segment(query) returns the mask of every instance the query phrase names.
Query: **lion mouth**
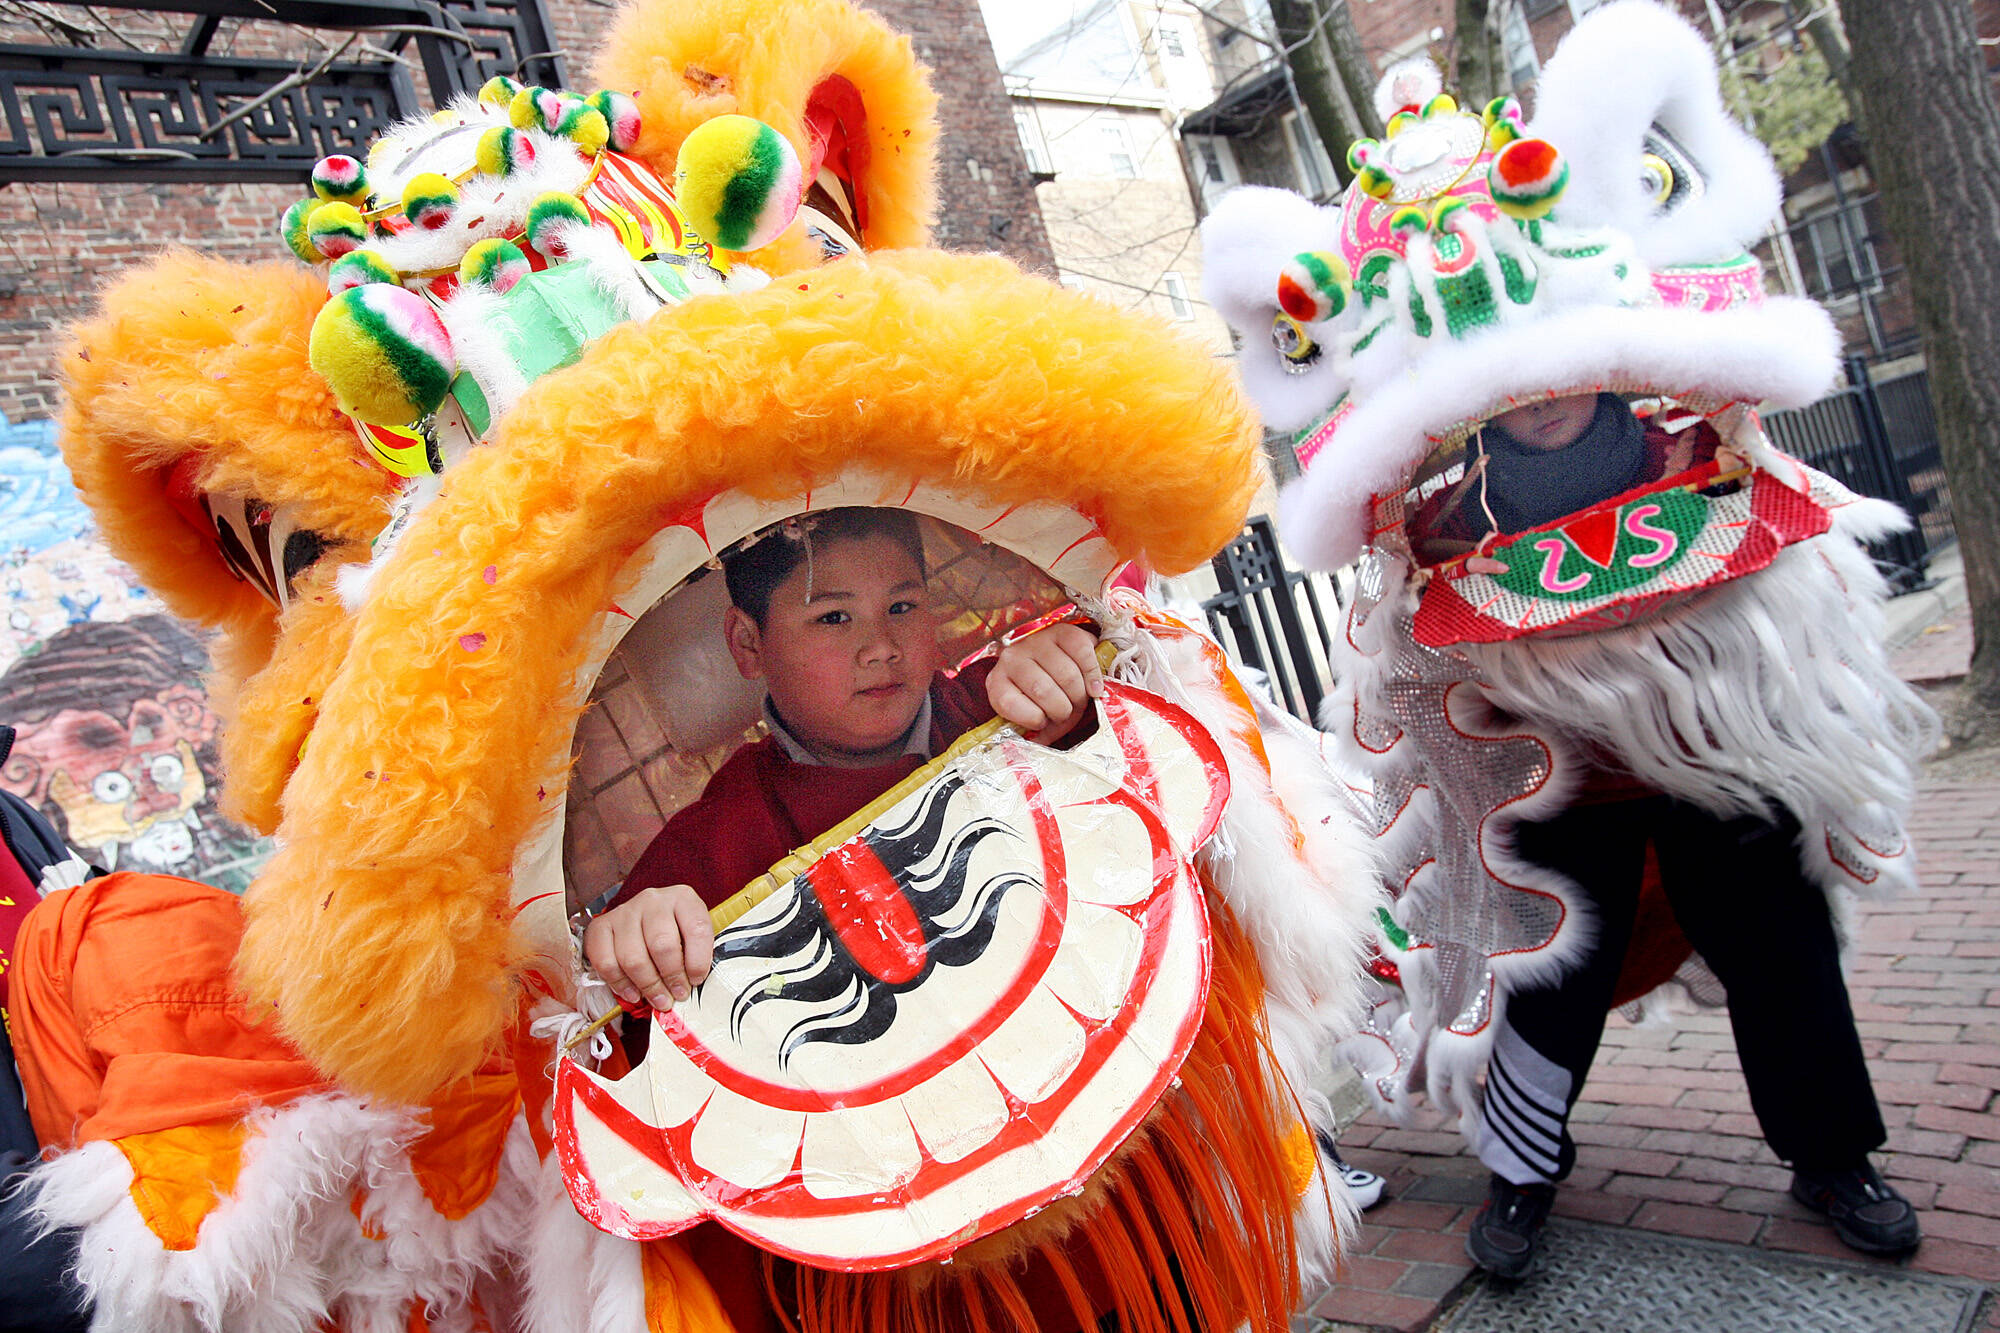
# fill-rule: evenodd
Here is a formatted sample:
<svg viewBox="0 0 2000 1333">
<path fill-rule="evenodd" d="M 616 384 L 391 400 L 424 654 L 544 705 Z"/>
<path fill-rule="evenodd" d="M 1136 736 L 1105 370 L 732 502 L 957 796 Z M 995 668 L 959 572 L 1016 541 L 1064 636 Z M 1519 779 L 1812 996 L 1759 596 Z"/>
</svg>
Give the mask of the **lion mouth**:
<svg viewBox="0 0 2000 1333">
<path fill-rule="evenodd" d="M 958 664 L 1007 630 L 1100 594 L 1122 561 L 1090 519 L 1061 504 L 1000 505 L 937 485 L 857 471 L 787 500 L 762 500 L 731 490 L 662 528 L 628 559 L 610 608 L 602 614 L 575 691 L 583 707 L 572 737 L 569 766 L 543 779 L 545 790 L 564 793 L 561 807 L 531 837 L 515 863 L 516 929 L 525 935 L 550 994 L 570 993 L 567 915 L 612 893 L 666 819 L 696 798 L 721 762 L 762 730 L 762 687 L 739 676 L 719 631 L 728 596 L 717 569 L 720 554 L 743 539 L 802 513 L 856 504 L 900 508 L 920 514 L 935 599 L 942 603 L 944 661 Z"/>
</svg>

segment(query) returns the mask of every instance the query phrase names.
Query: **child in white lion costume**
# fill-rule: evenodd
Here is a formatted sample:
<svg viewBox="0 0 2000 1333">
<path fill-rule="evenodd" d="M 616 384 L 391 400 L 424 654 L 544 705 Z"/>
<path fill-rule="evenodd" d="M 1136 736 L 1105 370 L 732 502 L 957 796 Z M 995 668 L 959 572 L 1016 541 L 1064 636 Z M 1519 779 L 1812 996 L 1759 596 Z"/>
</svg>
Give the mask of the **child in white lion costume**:
<svg viewBox="0 0 2000 1333">
<path fill-rule="evenodd" d="M 1598 9 L 1571 34 L 1541 77 L 1533 123 L 1510 98 L 1470 115 L 1440 93 L 1435 72 L 1401 68 L 1384 83 L 1388 138 L 1352 146 L 1356 182 L 1337 209 L 1265 189 L 1232 194 L 1205 226 L 1210 294 L 1246 340 L 1242 374 L 1272 426 L 1296 431 L 1304 475 L 1283 502 L 1287 539 L 1315 565 L 1361 564 L 1324 721 L 1344 762 L 1369 776 L 1396 905 L 1381 917 L 1383 987 L 1370 1029 L 1346 1047 L 1384 1105 L 1404 1107 L 1417 1087 L 1458 1112 L 1495 1179 L 1468 1249 L 1496 1274 L 1519 1276 L 1575 1148 L 1565 1126 L 1612 1006 L 1667 984 L 1729 1006 L 1753 1105 L 1772 1149 L 1796 1169 L 1793 1191 L 1859 1249 L 1896 1254 L 1918 1243 L 1916 1216 L 1867 1161 L 1885 1137 L 1839 970 L 1846 894 L 1892 894 L 1915 882 L 1902 823 L 1935 719 L 1886 666 L 1877 638 L 1883 585 L 1861 545 L 1907 520 L 1771 448 L 1755 412 L 1812 401 L 1833 378 L 1837 341 L 1826 313 L 1803 299 L 1768 298 L 1748 248 L 1777 210 L 1780 186 L 1765 153 L 1724 114 L 1706 47 L 1685 23 L 1650 3 Z"/>
</svg>

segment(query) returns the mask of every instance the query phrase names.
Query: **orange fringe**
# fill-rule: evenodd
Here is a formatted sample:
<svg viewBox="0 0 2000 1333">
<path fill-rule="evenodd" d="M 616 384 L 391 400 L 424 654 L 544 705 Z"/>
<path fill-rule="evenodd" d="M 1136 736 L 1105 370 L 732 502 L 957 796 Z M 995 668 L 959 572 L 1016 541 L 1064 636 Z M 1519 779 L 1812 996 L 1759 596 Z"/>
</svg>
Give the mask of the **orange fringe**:
<svg viewBox="0 0 2000 1333">
<path fill-rule="evenodd" d="M 1297 1122 L 1296 1103 L 1275 1076 L 1262 1009 L 1263 979 L 1248 938 L 1218 895 L 1209 894 L 1215 962 L 1203 1026 L 1180 1074 L 1180 1083 L 1090 1184 L 1068 1231 L 1019 1248 L 1010 1257 L 979 1264 L 962 1253 L 951 1262 L 874 1274 L 831 1273 L 765 1257 L 766 1286 L 788 1333 L 1062 1333 L 1096 1328 L 1109 1315 L 1120 1333 L 1201 1333 L 1205 1330 L 1284 1330 L 1300 1296 L 1292 1227 L 1297 1191 L 1284 1146 Z M 1040 1318 L 1029 1291 L 1043 1293 Z"/>
</svg>

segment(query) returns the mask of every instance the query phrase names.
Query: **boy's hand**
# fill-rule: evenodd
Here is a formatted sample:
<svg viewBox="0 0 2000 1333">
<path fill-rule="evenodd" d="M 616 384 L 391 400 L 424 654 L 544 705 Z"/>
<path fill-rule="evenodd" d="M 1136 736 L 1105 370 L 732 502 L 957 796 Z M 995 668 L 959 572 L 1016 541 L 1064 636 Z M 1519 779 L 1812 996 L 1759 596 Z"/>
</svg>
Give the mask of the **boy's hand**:
<svg viewBox="0 0 2000 1333">
<path fill-rule="evenodd" d="M 1033 743 L 1050 744 L 1068 734 L 1085 713 L 1089 700 L 1102 695 L 1103 680 L 1096 656 L 1096 636 L 1078 626 L 1066 623 L 1050 626 L 1003 647 L 986 682 L 988 700 L 997 715 L 1021 729 Z"/>
<path fill-rule="evenodd" d="M 642 996 L 653 1008 L 663 1010 L 684 999 L 708 975 L 712 961 L 714 934 L 707 909 L 693 889 L 685 885 L 650 887 L 591 921 L 584 933 L 584 953 L 589 964 L 619 998 L 635 1004 Z"/>
</svg>

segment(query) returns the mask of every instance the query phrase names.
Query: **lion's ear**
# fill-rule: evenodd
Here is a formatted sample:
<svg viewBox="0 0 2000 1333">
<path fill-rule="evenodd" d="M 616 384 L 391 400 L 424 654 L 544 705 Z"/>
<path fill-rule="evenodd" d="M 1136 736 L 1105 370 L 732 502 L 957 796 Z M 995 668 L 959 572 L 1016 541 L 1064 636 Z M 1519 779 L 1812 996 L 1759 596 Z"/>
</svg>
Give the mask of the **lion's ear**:
<svg viewBox="0 0 2000 1333">
<path fill-rule="evenodd" d="M 68 390 L 60 434 L 66 461 L 109 546 L 179 615 L 207 625 L 269 636 L 283 587 L 316 558 L 369 540 L 383 523 L 395 479 L 372 464 L 306 353 L 312 321 L 326 297 L 323 279 L 294 263 L 243 265 L 170 251 L 108 287 L 94 316 L 74 326 L 60 362 Z M 278 549 L 257 550 L 259 535 Z"/>
<path fill-rule="evenodd" d="M 807 206 L 868 250 L 924 246 L 935 211 L 936 97 L 907 40 L 872 15 L 842 0 L 636 0 L 626 6 L 608 34 L 591 74 L 602 86 L 634 95 L 644 123 L 634 155 L 671 180 L 681 145 L 695 128 L 716 116 L 739 113 L 768 123 L 789 139 L 806 169 Z M 753 262 L 770 272 L 786 272 L 824 262 L 840 239 L 807 213 L 775 242 L 754 253 Z"/>
<path fill-rule="evenodd" d="M 1713 56 L 1704 40 L 1684 19 L 1654 4 L 1626 3 L 1595 10 L 1565 38 L 1538 81 L 1531 133 L 1560 146 L 1571 172 L 1557 215 L 1566 226 L 1610 226 L 1631 236 L 1641 257 L 1654 267 L 1714 260 L 1739 253 L 1758 239 L 1779 208 L 1781 184 L 1767 152 L 1730 116 L 1721 99 Z"/>
</svg>

